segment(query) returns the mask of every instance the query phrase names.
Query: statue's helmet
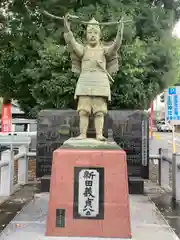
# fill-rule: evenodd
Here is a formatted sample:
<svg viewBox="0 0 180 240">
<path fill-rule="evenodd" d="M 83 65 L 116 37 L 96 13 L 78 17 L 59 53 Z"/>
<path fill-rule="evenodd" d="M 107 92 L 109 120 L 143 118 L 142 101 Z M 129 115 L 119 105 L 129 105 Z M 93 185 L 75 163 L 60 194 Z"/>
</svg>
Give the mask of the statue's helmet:
<svg viewBox="0 0 180 240">
<path fill-rule="evenodd" d="M 99 31 L 100 32 L 101 32 L 100 25 L 99 27 L 99 22 L 95 20 L 97 19 L 93 18 L 89 21 L 89 22 L 87 26 L 87 31 L 91 29 L 95 29 Z"/>
</svg>

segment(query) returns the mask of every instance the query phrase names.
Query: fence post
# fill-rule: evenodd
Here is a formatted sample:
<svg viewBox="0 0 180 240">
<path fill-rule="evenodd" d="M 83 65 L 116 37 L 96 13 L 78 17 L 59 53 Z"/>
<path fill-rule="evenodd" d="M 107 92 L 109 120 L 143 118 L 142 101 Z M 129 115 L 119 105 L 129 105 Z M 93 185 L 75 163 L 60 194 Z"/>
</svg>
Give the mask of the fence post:
<svg viewBox="0 0 180 240">
<path fill-rule="evenodd" d="M 172 169 L 172 198 L 176 200 L 176 201 L 180 201 L 180 186 L 179 188 L 180 180 L 180 154 L 176 153 L 177 154 L 173 154 Z"/>
<path fill-rule="evenodd" d="M 24 156 L 18 159 L 18 184 L 24 185 L 28 183 L 28 165 L 27 150 L 28 150 L 27 147 L 28 146 L 22 145 L 19 147 L 19 154 L 24 154 Z"/>
<path fill-rule="evenodd" d="M 159 165 L 159 180 L 158 178 L 160 186 L 164 188 L 169 188 L 169 162 L 164 160 L 163 158 L 166 156 L 168 156 L 168 149 L 159 149 L 160 158 Z"/>
<path fill-rule="evenodd" d="M 8 150 L 1 152 L 1 161 L 8 161 L 8 164 L 2 167 L 1 168 L 1 175 L 0 192 L 0 196 L 10 196 L 13 191 L 14 179 L 14 156 L 13 151 L 9 150 Z"/>
</svg>

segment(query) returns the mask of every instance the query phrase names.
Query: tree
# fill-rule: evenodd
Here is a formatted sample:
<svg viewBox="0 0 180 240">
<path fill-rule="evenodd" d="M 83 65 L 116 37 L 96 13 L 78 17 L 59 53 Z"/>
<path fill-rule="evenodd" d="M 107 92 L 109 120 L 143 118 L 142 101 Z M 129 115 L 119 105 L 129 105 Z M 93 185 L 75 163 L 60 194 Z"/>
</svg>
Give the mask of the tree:
<svg viewBox="0 0 180 240">
<path fill-rule="evenodd" d="M 112 101 L 109 107 L 115 109 L 141 109 L 148 108 L 152 100 L 167 87 L 176 83 L 179 77 L 179 40 L 172 37 L 172 27 L 180 15 L 178 8 L 179 1 L 158 0 L 154 1 L 145 0 L 141 1 L 137 0 L 122 1 L 112 0 L 73 0 L 69 1 L 61 0 L 48 1 L 48 0 L 41 1 L 15 0 L 7 6 L 7 0 L 2 1 L 6 4 L 7 14 L 3 16 L 4 22 L 3 28 L 5 29 L 0 40 L 0 95 L 12 98 L 16 98 L 22 108 L 30 115 L 35 115 L 40 109 L 49 108 L 75 108 L 73 97 L 77 76 L 71 73 L 70 59 L 63 38 L 63 23 L 59 21 L 53 20 L 41 14 L 42 9 L 51 9 L 51 13 L 62 16 L 68 11 L 81 17 L 87 21 L 94 15 L 98 21 L 111 21 L 119 19 L 123 15 L 132 21 L 125 25 L 123 44 L 120 51 L 120 69 L 115 77 L 115 82 L 112 86 Z M 115 36 L 117 30 L 113 27 L 107 27 L 103 29 L 103 37 L 105 41 L 111 41 Z M 84 40 L 84 34 L 85 26 L 73 23 L 72 26 L 74 33 L 79 40 Z"/>
</svg>

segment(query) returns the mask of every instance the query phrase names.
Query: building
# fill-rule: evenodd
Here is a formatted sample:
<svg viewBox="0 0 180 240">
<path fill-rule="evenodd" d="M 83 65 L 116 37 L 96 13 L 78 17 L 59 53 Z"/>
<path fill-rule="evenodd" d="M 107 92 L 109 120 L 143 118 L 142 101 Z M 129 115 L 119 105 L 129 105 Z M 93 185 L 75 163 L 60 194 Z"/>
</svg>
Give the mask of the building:
<svg viewBox="0 0 180 240">
<path fill-rule="evenodd" d="M 13 100 L 12 101 L 11 106 L 12 118 L 24 118 L 25 117 L 25 113 L 21 110 L 20 109 L 18 104 L 17 101 Z"/>
</svg>

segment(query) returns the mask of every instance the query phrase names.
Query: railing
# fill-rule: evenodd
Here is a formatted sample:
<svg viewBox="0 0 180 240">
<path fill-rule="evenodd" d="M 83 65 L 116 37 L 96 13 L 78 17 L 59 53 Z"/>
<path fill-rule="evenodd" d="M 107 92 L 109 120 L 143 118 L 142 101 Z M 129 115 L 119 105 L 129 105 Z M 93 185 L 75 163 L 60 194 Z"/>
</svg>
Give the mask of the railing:
<svg viewBox="0 0 180 240">
<path fill-rule="evenodd" d="M 172 165 L 172 198 L 178 202 L 179 200 L 180 202 L 180 153 L 176 153 L 172 155 L 172 158 L 168 157 L 168 150 L 166 149 L 159 149 L 159 154 L 157 155 L 150 155 L 150 160 L 154 160 L 154 159 L 158 160 L 158 182 L 162 188 L 167 189 L 171 188 L 170 187 L 170 165 Z"/>
<path fill-rule="evenodd" d="M 28 152 L 28 145 L 22 145 L 18 147 L 18 151 L 19 150 L 17 155 L 14 155 L 14 154 L 13 150 L 8 150 L 4 151 L 1 153 L 0 170 L 0 197 L 9 197 L 20 185 L 24 185 L 28 183 L 28 157 L 36 156 L 36 152 Z M 14 161 L 15 161 L 18 160 L 18 173 L 17 184 L 14 185 Z"/>
<path fill-rule="evenodd" d="M 2 137 L 7 136 L 29 136 L 27 137 L 33 136 L 37 136 L 37 132 L 35 131 L 31 132 L 12 132 L 4 133 L 0 132 L 0 136 L 4 136 Z"/>
<path fill-rule="evenodd" d="M 1 153 L 0 170 L 0 197 L 4 196 L 8 197 L 21 185 L 28 184 L 28 161 L 29 157 L 35 157 L 37 152 L 28 152 L 29 148 L 29 139 L 23 138 L 24 142 L 26 139 L 26 143 L 22 144 L 22 138 L 18 140 L 18 138 L 13 138 L 15 144 L 16 142 L 16 147 L 19 143 L 18 150 L 18 154 L 14 155 L 13 149 L 4 151 Z M 158 163 L 158 182 L 162 188 L 166 189 L 170 187 L 170 165 L 172 165 L 172 196 L 176 201 L 180 201 L 180 153 L 173 154 L 171 159 L 168 156 L 168 149 L 159 149 L 159 154 L 155 155 L 150 155 L 150 160 L 154 161 L 155 159 Z M 17 183 L 18 184 L 14 185 L 14 161 L 18 160 L 18 170 Z M 9 141 L 7 137 L 3 138 L 7 145 L 9 145 Z"/>
</svg>

